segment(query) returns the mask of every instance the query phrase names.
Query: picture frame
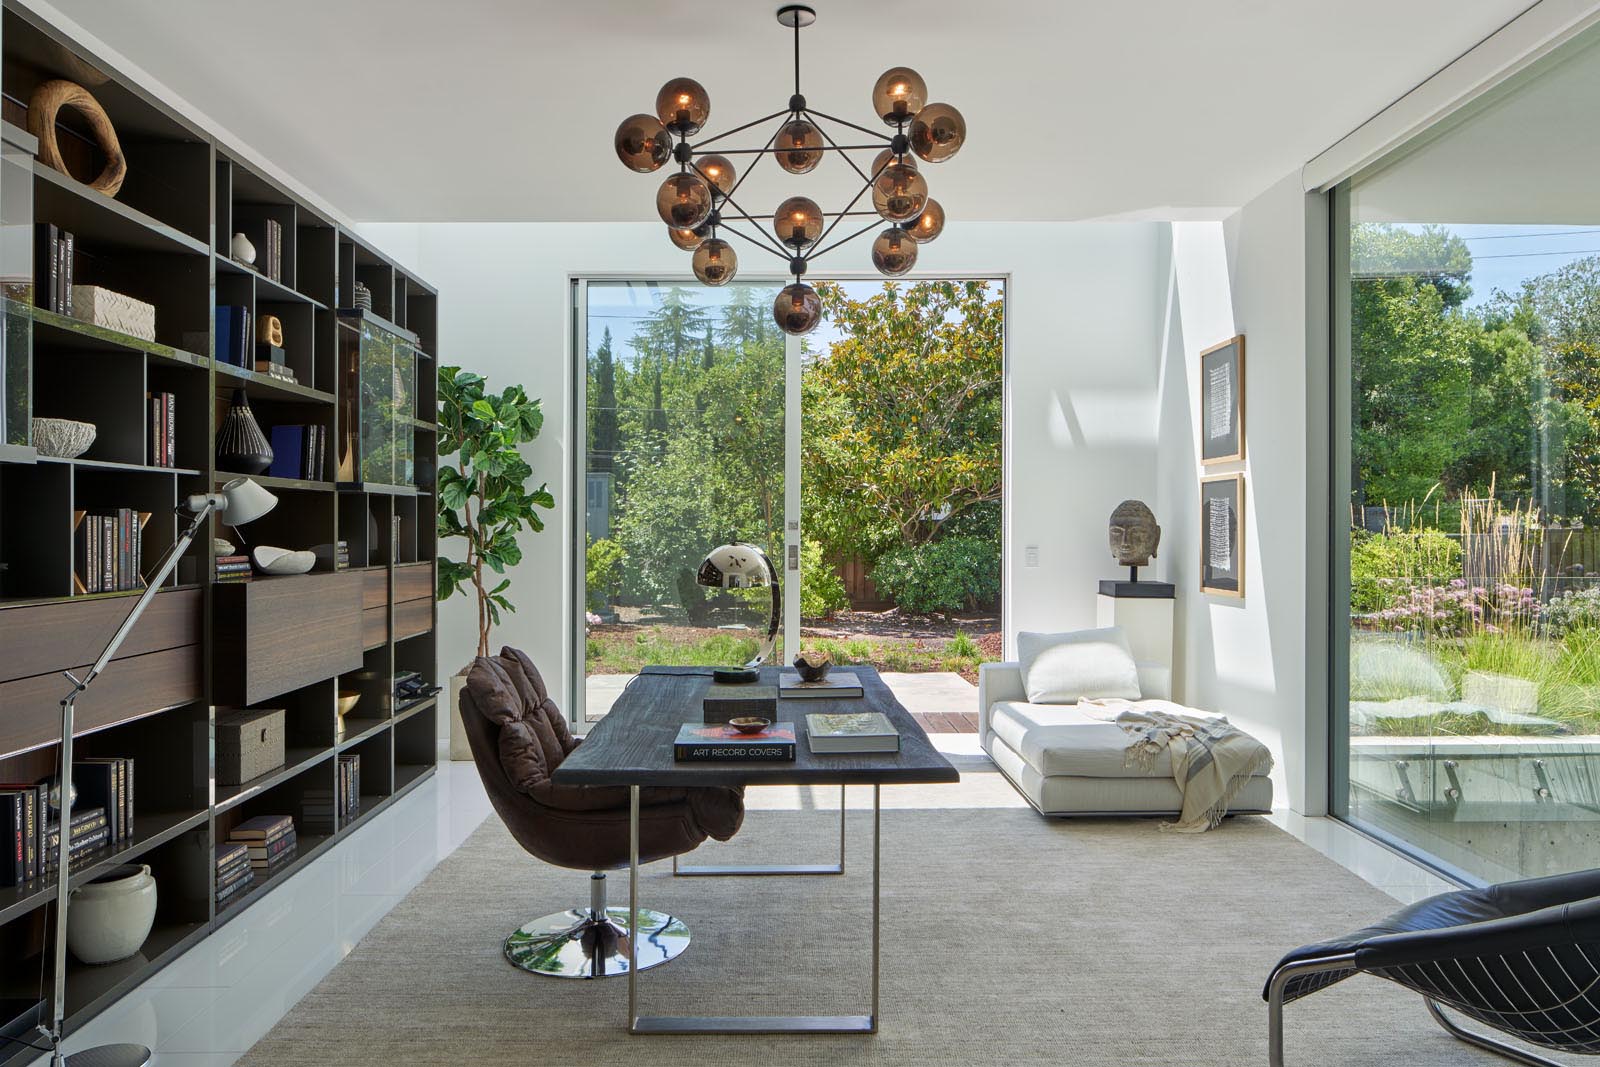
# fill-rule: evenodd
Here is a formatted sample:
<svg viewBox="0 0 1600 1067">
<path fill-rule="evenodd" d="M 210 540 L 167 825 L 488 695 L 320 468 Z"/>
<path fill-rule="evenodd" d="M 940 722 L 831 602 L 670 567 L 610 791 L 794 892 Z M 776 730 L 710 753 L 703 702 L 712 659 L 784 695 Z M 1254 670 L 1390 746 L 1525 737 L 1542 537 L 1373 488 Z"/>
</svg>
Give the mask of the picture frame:
<svg viewBox="0 0 1600 1067">
<path fill-rule="evenodd" d="M 1200 452 L 1202 464 L 1209 465 L 1243 460 L 1245 456 L 1245 335 L 1239 334 L 1200 352 Z"/>
<path fill-rule="evenodd" d="M 1200 483 L 1200 590 L 1207 595 L 1243 598 L 1245 594 L 1246 537 L 1245 512 L 1245 479 L 1242 472 L 1203 478 Z"/>
</svg>

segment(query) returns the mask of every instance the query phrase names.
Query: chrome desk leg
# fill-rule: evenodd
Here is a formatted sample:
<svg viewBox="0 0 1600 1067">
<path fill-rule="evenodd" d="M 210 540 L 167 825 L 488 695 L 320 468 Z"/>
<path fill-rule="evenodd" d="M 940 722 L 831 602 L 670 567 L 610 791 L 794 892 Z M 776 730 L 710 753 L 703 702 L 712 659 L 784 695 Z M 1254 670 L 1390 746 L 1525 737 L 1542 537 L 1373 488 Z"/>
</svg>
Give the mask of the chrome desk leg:
<svg viewBox="0 0 1600 1067">
<path fill-rule="evenodd" d="M 637 936 L 639 912 L 638 888 L 640 833 L 640 813 L 641 795 L 640 786 L 634 784 L 630 789 L 629 828 L 629 863 L 628 982 L 628 1011 L 631 1026 L 637 1017 Z"/>
<path fill-rule="evenodd" d="M 639 1016 L 637 1010 L 636 991 L 637 967 L 629 967 L 629 1032 L 633 1034 L 821 1033 L 872 1034 L 878 1031 L 879 1018 L 881 883 L 881 852 L 880 785 L 873 784 L 873 845 L 871 963 L 871 1013 L 866 1015 L 822 1016 Z M 630 842 L 630 908 L 637 907 L 638 787 L 631 787 Z"/>
<path fill-rule="evenodd" d="M 1269 1026 L 1269 1067 L 1284 1067 L 1283 1036 L 1283 1012 L 1285 992 L 1288 983 L 1294 978 L 1310 974 L 1330 971 L 1351 969 L 1354 959 L 1354 953 L 1345 953 L 1333 956 L 1312 958 L 1284 965 L 1272 975 L 1269 986 L 1268 1004 Z"/>
<path fill-rule="evenodd" d="M 843 875 L 845 860 L 845 827 L 846 819 L 845 796 L 845 785 L 840 783 L 839 858 L 837 864 L 766 864 L 744 865 L 681 865 L 677 856 L 672 859 L 673 875 L 677 877 L 718 876 L 837 875 Z"/>
<path fill-rule="evenodd" d="M 1445 1015 L 1440 1005 L 1430 998 L 1424 998 L 1431 1015 L 1442 1028 L 1461 1041 L 1531 1067 L 1563 1067 L 1557 1061 L 1517 1047 L 1494 1038 L 1468 1031 L 1454 1022 Z"/>
</svg>

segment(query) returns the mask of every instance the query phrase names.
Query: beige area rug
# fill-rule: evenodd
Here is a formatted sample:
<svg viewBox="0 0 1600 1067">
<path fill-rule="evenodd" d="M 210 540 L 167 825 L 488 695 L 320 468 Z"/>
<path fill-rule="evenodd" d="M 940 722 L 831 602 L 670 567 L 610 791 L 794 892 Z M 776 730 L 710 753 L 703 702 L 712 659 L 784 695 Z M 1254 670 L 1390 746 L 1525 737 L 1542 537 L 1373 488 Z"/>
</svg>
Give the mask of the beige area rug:
<svg viewBox="0 0 1600 1067">
<path fill-rule="evenodd" d="M 586 900 L 586 875 L 548 866 L 525 855 L 494 816 L 402 902 L 240 1062 L 248 1067 L 288 1064 L 394 1067 L 401 1064 L 545 1065 L 628 1064 L 674 1067 L 888 1064 L 1265 1065 L 1267 1013 L 1259 992 L 1271 964 L 1291 946 L 1361 926 L 1396 907 L 1392 899 L 1260 818 L 1239 817 L 1205 836 L 1163 834 L 1152 820 L 1047 821 L 1022 804 L 1001 776 L 971 759 L 959 787 L 883 789 L 883 965 L 881 1032 L 875 1036 L 632 1037 L 625 1033 L 626 980 L 555 980 L 516 971 L 499 954 L 504 934 L 528 919 Z M 668 863 L 649 866 L 641 875 L 641 903 L 677 912 L 692 929 L 693 945 L 680 960 L 640 975 L 641 1010 L 648 1014 L 856 1013 L 866 1011 L 870 859 L 870 792 L 851 788 L 846 877 L 673 879 Z M 1360 976 L 1288 1008 L 1290 1065 L 1467 1064 L 1503 1062 L 1460 1044 L 1432 1025 L 1419 998 L 1387 983 Z M 702 848 L 697 860 L 825 862 L 836 850 L 838 789 L 752 789 L 752 811 L 736 841 Z M 626 901 L 626 873 L 613 876 L 613 900 Z"/>
</svg>

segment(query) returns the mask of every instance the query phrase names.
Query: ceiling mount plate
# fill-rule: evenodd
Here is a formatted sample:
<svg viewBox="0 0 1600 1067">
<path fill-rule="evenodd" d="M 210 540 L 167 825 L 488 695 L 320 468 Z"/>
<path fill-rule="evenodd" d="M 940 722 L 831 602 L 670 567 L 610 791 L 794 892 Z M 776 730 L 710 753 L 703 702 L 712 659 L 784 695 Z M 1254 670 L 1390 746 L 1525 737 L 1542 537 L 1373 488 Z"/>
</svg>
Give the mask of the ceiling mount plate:
<svg viewBox="0 0 1600 1067">
<path fill-rule="evenodd" d="M 777 21 L 782 25 L 789 28 L 799 28 L 808 26 L 816 21 L 816 12 L 812 7 L 801 4 L 787 4 L 778 8 L 776 15 Z"/>
</svg>

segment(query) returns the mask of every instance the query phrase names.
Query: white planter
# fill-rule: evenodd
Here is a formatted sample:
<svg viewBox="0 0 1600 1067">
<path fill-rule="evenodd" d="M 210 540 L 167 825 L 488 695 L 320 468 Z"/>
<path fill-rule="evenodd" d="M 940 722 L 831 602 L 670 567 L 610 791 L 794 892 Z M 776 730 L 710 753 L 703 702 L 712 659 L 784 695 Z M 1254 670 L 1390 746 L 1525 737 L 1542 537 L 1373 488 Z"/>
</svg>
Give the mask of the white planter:
<svg viewBox="0 0 1600 1067">
<path fill-rule="evenodd" d="M 449 754 L 452 761 L 472 761 L 473 757 L 460 715 L 460 695 L 466 684 L 466 673 L 459 672 L 449 677 L 449 705 L 443 710 L 450 723 L 450 741 Z"/>
<path fill-rule="evenodd" d="M 67 941 L 72 953 L 84 963 L 98 964 L 115 962 L 136 955 L 150 934 L 156 913 L 157 899 L 156 883 L 147 865 L 126 865 L 72 892 L 69 909 Z"/>
</svg>

